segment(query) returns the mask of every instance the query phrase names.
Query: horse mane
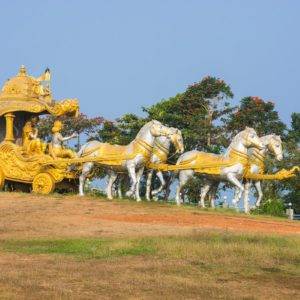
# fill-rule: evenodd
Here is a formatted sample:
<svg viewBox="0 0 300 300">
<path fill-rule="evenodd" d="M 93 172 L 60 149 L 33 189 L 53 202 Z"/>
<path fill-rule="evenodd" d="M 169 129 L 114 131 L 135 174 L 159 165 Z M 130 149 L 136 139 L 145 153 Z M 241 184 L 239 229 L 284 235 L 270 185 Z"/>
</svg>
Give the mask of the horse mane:
<svg viewBox="0 0 300 300">
<path fill-rule="evenodd" d="M 241 131 L 235 135 L 230 143 L 230 144 L 226 150 L 224 154 L 224 157 L 228 156 L 230 152 L 231 148 L 231 145 L 236 142 L 236 141 L 242 134 L 245 130 Z"/>
<path fill-rule="evenodd" d="M 248 131 L 248 132 L 251 131 L 255 132 L 255 130 L 254 129 L 250 127 L 246 127 L 246 128 L 235 135 L 230 144 L 226 150 L 225 154 L 224 155 L 225 157 L 229 155 L 231 149 L 232 149 L 231 145 L 235 143 L 244 133 Z"/>
<path fill-rule="evenodd" d="M 282 141 L 280 136 L 275 134 L 268 134 L 270 135 L 266 135 L 259 138 L 264 142 L 267 141 L 271 139 L 275 139 L 274 140 L 281 143 Z"/>
<path fill-rule="evenodd" d="M 144 130 L 148 128 L 149 126 L 153 124 L 153 120 L 152 120 L 148 122 L 141 127 L 136 136 L 134 140 L 140 136 Z"/>
</svg>

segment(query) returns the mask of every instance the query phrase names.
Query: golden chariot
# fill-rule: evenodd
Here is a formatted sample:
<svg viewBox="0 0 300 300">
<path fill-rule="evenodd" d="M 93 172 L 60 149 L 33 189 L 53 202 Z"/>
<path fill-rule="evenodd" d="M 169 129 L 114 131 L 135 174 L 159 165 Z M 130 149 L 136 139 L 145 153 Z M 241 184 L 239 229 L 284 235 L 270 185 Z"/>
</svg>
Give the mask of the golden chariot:
<svg viewBox="0 0 300 300">
<path fill-rule="evenodd" d="M 3 189 L 6 182 L 13 186 L 23 187 L 37 193 L 47 194 L 52 192 L 57 187 L 72 184 L 77 181 L 78 177 L 75 171 L 70 170 L 67 164 L 61 163 L 56 163 L 56 159 L 50 155 L 46 145 L 45 149 L 42 153 L 34 154 L 26 153 L 22 144 L 22 130 L 27 121 L 33 117 L 48 114 L 58 117 L 64 115 L 76 116 L 79 111 L 79 105 L 77 99 L 65 99 L 61 101 L 57 101 L 53 100 L 50 88 L 50 72 L 48 68 L 43 75 L 37 78 L 28 75 L 24 66 L 21 66 L 19 73 L 5 83 L 0 93 L 0 188 Z"/>
</svg>

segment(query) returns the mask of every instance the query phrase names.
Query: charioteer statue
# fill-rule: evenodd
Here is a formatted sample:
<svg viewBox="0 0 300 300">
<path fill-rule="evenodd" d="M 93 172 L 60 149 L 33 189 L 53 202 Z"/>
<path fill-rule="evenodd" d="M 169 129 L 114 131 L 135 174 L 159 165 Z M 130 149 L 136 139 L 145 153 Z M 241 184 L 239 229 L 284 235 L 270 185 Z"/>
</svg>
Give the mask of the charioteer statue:
<svg viewBox="0 0 300 300">
<path fill-rule="evenodd" d="M 39 154 L 44 153 L 46 148 L 46 144 L 41 141 L 38 137 L 38 131 L 37 127 L 36 127 L 39 120 L 38 117 L 33 117 L 28 121 L 26 122 L 23 128 L 22 137 L 23 145 L 23 149 L 24 153 L 29 154 Z"/>
<path fill-rule="evenodd" d="M 64 142 L 77 137 L 78 135 L 77 133 L 73 133 L 71 136 L 63 137 L 61 133 L 61 131 L 63 128 L 63 124 L 60 120 L 56 120 L 53 127 L 52 128 L 52 142 L 51 142 L 49 151 L 51 155 L 55 158 L 73 158 L 77 157 L 76 152 L 70 149 L 66 149 L 63 144 Z"/>
</svg>

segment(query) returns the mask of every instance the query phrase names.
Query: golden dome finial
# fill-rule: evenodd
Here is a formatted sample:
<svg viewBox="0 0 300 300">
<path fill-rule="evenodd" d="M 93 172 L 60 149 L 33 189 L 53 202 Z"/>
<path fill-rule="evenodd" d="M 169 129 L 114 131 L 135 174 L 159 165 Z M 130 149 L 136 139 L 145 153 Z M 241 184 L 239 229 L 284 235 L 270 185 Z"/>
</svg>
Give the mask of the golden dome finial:
<svg viewBox="0 0 300 300">
<path fill-rule="evenodd" d="M 27 73 L 26 69 L 24 65 L 21 65 L 19 72 L 19 74 L 17 75 L 22 76 L 26 76 L 27 74 Z"/>
</svg>

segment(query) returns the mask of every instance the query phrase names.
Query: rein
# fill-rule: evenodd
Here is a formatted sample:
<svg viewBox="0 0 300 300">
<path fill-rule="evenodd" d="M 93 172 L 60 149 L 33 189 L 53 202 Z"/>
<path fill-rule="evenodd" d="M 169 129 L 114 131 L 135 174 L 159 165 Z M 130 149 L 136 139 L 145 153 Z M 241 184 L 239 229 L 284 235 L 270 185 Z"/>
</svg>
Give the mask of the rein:
<svg viewBox="0 0 300 300">
<path fill-rule="evenodd" d="M 153 146 L 141 139 L 136 139 L 132 142 L 137 144 L 141 147 L 147 152 L 150 154 L 152 152 L 153 148 Z"/>
<path fill-rule="evenodd" d="M 154 146 L 156 147 L 160 150 L 165 154 L 168 155 L 169 151 L 169 149 L 165 147 L 165 146 L 161 144 L 156 140 L 155 139 Z"/>
<path fill-rule="evenodd" d="M 252 156 L 250 158 L 250 164 L 256 164 L 259 168 L 261 173 L 262 172 L 264 171 L 264 168 L 265 164 L 264 166 L 265 155 L 260 154 L 258 150 L 254 148 L 253 151 Z"/>
</svg>

